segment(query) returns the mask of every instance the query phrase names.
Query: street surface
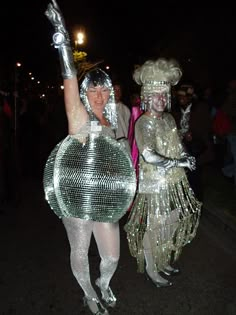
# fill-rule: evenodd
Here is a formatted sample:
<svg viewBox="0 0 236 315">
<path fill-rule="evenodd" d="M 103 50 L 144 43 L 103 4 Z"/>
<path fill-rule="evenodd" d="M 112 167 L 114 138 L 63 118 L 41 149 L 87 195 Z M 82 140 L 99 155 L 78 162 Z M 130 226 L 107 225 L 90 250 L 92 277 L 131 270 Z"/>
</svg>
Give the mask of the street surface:
<svg viewBox="0 0 236 315">
<path fill-rule="evenodd" d="M 82 301 L 83 293 L 72 274 L 69 262 L 69 246 L 63 225 L 50 208 L 44 199 L 43 187 L 41 182 L 31 179 L 23 181 L 20 187 L 20 200 L 17 207 L 10 204 L 6 206 L 5 213 L 0 215 L 0 241 L 1 249 L 0 266 L 1 270 L 0 279 L 0 315 L 80 315 L 89 313 L 83 306 Z M 119 265 L 111 284 L 118 301 L 116 308 L 110 310 L 110 314 L 126 315 L 236 315 L 236 235 L 225 229 L 205 213 L 204 208 L 197 235 L 193 242 L 185 247 L 178 263 L 181 270 L 181 274 L 172 278 L 174 286 L 166 288 L 157 288 L 141 274 L 136 273 L 136 260 L 130 256 L 123 226 L 126 221 L 126 216 L 120 221 L 121 233 L 121 255 Z M 95 243 L 92 241 L 90 253 L 90 259 L 92 282 L 98 275 L 99 259 Z"/>
</svg>

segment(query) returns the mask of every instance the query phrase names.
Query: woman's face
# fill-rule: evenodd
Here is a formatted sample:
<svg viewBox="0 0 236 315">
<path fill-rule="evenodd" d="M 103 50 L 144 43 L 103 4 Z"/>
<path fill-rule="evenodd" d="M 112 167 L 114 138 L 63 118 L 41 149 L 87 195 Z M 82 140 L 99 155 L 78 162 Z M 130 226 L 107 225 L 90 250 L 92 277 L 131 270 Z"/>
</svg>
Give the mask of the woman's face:
<svg viewBox="0 0 236 315">
<path fill-rule="evenodd" d="M 110 89 L 104 86 L 100 86 L 100 85 L 95 86 L 91 85 L 88 89 L 87 91 L 87 95 L 88 101 L 93 111 L 99 111 L 103 112 L 104 109 L 109 99 L 110 93 Z"/>
</svg>

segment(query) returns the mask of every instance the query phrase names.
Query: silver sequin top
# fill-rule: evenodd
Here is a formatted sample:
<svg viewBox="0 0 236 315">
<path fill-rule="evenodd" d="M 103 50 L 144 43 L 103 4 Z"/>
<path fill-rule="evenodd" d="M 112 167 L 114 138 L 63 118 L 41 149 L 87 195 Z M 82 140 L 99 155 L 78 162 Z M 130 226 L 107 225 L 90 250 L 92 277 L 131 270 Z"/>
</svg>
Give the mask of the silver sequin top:
<svg viewBox="0 0 236 315">
<path fill-rule="evenodd" d="M 142 115 L 137 122 L 135 128 L 135 135 L 140 155 L 139 193 L 152 193 L 159 192 L 161 187 L 171 181 L 173 183 L 179 181 L 185 176 L 185 172 L 183 168 L 174 167 L 168 170 L 149 163 L 146 163 L 142 156 L 143 149 L 150 149 L 167 158 L 172 158 L 179 159 L 183 150 L 181 142 L 178 135 L 176 124 L 172 115 L 168 113 L 164 113 L 162 118 L 159 119 L 145 115 Z"/>
</svg>

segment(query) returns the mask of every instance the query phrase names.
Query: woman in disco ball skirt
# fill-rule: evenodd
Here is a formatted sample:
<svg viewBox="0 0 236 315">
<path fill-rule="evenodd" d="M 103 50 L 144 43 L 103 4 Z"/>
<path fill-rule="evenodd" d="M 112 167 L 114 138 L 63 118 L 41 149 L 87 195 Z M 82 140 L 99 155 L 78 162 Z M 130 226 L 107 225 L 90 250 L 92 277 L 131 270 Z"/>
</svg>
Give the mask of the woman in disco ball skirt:
<svg viewBox="0 0 236 315">
<path fill-rule="evenodd" d="M 109 285 L 112 277 L 116 270 L 120 253 L 119 219 L 124 215 L 132 202 L 136 188 L 136 178 L 134 169 L 129 155 L 122 144 L 115 140 L 115 134 L 117 126 L 117 119 L 113 88 L 109 76 L 102 70 L 97 68 L 90 71 L 86 74 L 79 90 L 77 75 L 73 60 L 69 37 L 62 14 L 55 0 L 49 3 L 45 14 L 54 27 L 55 31 L 53 38 L 54 47 L 58 49 L 62 74 L 64 81 L 64 94 L 65 106 L 68 122 L 69 135 L 57 145 L 51 153 L 47 161 L 44 172 L 44 188 L 47 201 L 54 212 L 61 218 L 66 230 L 71 249 L 70 258 L 72 271 L 84 293 L 84 303 L 93 314 L 108 314 L 107 307 L 114 307 L 116 303 L 116 298 Z M 101 293 L 103 305 L 91 283 L 88 256 L 92 233 L 95 239 L 101 259 L 100 268 L 100 277 L 95 281 Z"/>
<path fill-rule="evenodd" d="M 174 60 L 160 59 L 154 60 L 148 60 L 143 65 L 136 69 L 133 76 L 136 83 L 142 86 L 141 91 L 142 102 L 145 113 L 139 117 L 135 125 L 135 138 L 139 152 L 139 187 L 127 222 L 125 226 L 131 254 L 137 259 L 138 271 L 146 274 L 147 278 L 152 280 L 156 287 L 168 287 L 173 283 L 165 279 L 165 275 L 173 275 L 178 273 L 179 269 L 173 267 L 172 263 L 178 259 L 183 247 L 194 238 L 199 223 L 201 204 L 196 198 L 187 179 L 185 169 L 192 171 L 195 167 L 195 159 L 187 154 L 182 145 L 173 116 L 169 113 L 171 106 L 171 86 L 177 84 L 182 74 L 179 64 Z"/>
</svg>

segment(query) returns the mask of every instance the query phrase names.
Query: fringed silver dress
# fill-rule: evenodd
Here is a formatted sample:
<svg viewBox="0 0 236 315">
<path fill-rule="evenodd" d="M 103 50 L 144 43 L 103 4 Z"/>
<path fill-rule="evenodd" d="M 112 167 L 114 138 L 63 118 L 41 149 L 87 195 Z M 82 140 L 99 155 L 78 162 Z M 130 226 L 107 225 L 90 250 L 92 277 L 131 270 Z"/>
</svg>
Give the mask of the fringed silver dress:
<svg viewBox="0 0 236 315">
<path fill-rule="evenodd" d="M 124 228 L 127 233 L 127 237 L 131 254 L 137 259 L 138 268 L 138 272 L 144 272 L 144 253 L 143 242 L 144 234 L 148 235 L 151 252 L 156 265 L 157 271 L 163 270 L 164 268 L 178 259 L 183 247 L 192 241 L 195 236 L 199 223 L 201 207 L 201 203 L 196 198 L 189 184 L 184 168 L 174 167 L 168 170 L 145 162 L 141 155 L 144 149 L 151 149 L 163 156 L 169 158 L 180 159 L 183 155 L 183 148 L 179 138 L 176 125 L 173 116 L 168 113 L 164 113 L 161 119 L 154 118 L 146 115 L 142 115 L 137 122 L 135 126 L 135 136 L 140 154 L 139 170 L 139 187 L 127 222 Z"/>
</svg>

